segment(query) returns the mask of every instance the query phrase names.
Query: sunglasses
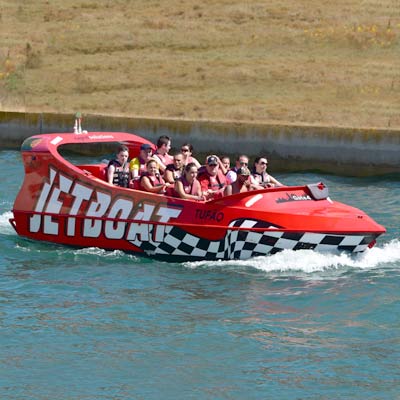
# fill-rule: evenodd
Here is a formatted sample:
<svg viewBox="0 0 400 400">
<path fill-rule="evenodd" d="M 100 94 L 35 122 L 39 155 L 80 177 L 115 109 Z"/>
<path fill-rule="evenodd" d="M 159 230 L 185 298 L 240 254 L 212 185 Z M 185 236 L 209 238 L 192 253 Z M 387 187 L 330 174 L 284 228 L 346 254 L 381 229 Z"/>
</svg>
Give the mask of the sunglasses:
<svg viewBox="0 0 400 400">
<path fill-rule="evenodd" d="M 181 151 L 182 152 L 189 152 L 189 149 L 182 148 Z"/>
<path fill-rule="evenodd" d="M 268 165 L 268 162 L 260 162 L 261 165 Z"/>
<path fill-rule="evenodd" d="M 240 162 L 240 165 L 246 165 L 247 167 L 248 163 L 246 162 Z"/>
</svg>

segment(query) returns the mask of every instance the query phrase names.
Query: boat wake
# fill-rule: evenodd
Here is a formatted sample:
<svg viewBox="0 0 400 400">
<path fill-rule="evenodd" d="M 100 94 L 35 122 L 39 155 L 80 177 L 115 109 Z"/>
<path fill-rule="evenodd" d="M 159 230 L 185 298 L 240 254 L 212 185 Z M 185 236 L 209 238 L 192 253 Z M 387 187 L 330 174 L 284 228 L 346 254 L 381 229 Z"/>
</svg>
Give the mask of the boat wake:
<svg viewBox="0 0 400 400">
<path fill-rule="evenodd" d="M 356 269 L 365 270 L 377 268 L 392 267 L 398 268 L 400 264 L 400 239 L 394 239 L 387 243 L 367 250 L 360 254 L 355 254 L 341 253 L 337 254 L 327 253 L 320 253 L 310 250 L 301 250 L 297 251 L 289 250 L 285 250 L 274 255 L 255 257 L 247 260 L 213 261 L 207 261 L 187 262 L 183 264 L 186 268 L 194 269 L 199 268 L 219 268 L 247 272 L 251 269 L 268 273 L 289 274 L 295 273 L 300 274 L 330 273 L 336 271 L 341 273 L 351 269 Z M 94 256 L 104 258 L 108 257 L 113 258 L 126 257 L 125 253 L 118 251 L 112 252 L 96 248 L 88 248 L 73 251 L 75 255 Z M 8 220 L 14 216 L 10 210 L 0 215 L 0 232 L 4 235 L 17 235 Z M 68 248 L 67 252 L 72 251 Z"/>
<path fill-rule="evenodd" d="M 327 273 L 337 271 L 341 273 L 345 272 L 350 269 L 354 269 L 367 270 L 376 268 L 393 267 L 399 267 L 400 255 L 400 240 L 396 239 L 385 244 L 381 247 L 375 247 L 360 254 L 338 253 L 340 254 L 324 253 L 320 253 L 310 250 L 301 250 L 297 251 L 289 250 L 285 250 L 274 255 L 257 257 L 246 260 L 218 261 L 210 262 L 211 261 L 188 262 L 184 264 L 187 268 L 208 268 L 212 267 L 225 268 L 244 271 L 250 268 L 268 273 L 289 274 L 293 273 L 308 274 L 313 274 L 323 272 Z"/>
<path fill-rule="evenodd" d="M 7 211 L 2 214 L 0 214 L 0 230 L 1 234 L 5 234 L 8 235 L 13 234 L 17 235 L 15 231 L 11 225 L 9 221 L 9 219 L 13 217 L 13 213 L 11 211 Z"/>
</svg>

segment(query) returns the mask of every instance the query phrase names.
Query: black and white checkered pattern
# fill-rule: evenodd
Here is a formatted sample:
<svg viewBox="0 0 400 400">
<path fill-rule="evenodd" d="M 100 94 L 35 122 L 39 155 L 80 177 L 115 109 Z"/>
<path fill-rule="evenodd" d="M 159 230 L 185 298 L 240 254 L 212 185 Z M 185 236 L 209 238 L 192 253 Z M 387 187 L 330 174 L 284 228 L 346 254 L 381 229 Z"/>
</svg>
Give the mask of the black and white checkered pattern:
<svg viewBox="0 0 400 400">
<path fill-rule="evenodd" d="M 302 232 L 298 233 L 279 231 L 274 227 L 261 221 L 245 219 L 232 221 L 229 227 L 237 227 L 241 230 L 227 230 L 226 235 L 220 240 L 213 241 L 193 235 L 176 226 L 166 226 L 163 242 L 156 242 L 151 239 L 145 242 L 140 241 L 137 236 L 131 243 L 140 248 L 149 256 L 173 256 L 188 259 L 205 259 L 209 260 L 222 259 L 246 259 L 256 256 L 271 254 L 287 249 L 293 250 L 308 249 L 319 251 L 340 251 L 361 252 L 365 250 L 370 242 L 375 239 L 375 235 L 342 235 Z M 258 232 L 248 230 L 257 227 L 264 227 L 266 231 Z"/>
</svg>

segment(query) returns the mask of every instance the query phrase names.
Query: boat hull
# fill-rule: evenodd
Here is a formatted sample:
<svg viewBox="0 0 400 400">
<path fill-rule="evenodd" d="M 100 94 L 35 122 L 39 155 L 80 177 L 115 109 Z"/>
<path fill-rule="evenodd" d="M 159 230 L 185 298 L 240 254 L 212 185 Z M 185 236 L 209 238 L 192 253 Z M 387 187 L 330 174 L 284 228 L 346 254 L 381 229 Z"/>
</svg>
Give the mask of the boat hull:
<svg viewBox="0 0 400 400">
<path fill-rule="evenodd" d="M 22 153 L 25 170 L 25 178 L 13 208 L 14 217 L 10 221 L 19 235 L 33 239 L 78 247 L 96 247 L 111 250 L 119 250 L 142 255 L 170 260 L 189 260 L 246 259 L 257 256 L 273 254 L 283 250 L 311 249 L 317 251 L 340 251 L 361 252 L 374 244 L 376 238 L 386 230 L 361 210 L 329 199 L 324 184 L 269 189 L 239 194 L 207 202 L 197 202 L 108 185 L 98 171 L 104 170 L 104 165 L 73 165 L 61 157 L 57 150 L 59 143 L 88 143 L 112 140 L 129 144 L 131 135 L 108 133 L 76 138 L 76 135 L 66 134 L 38 135 L 24 143 Z M 138 142 L 138 137 L 134 136 L 132 140 L 132 156 L 144 139 Z"/>
<path fill-rule="evenodd" d="M 74 236 L 67 236 L 62 233 L 67 231 L 70 217 L 52 216 L 48 214 L 43 214 L 40 219 L 52 218 L 56 218 L 60 233 L 52 234 L 41 232 L 31 232 L 18 228 L 31 225 L 29 221 L 34 215 L 30 213 L 19 213 L 14 210 L 13 225 L 19 234 L 32 239 L 57 243 L 78 247 L 96 247 L 111 250 L 120 250 L 131 253 L 136 253 L 156 258 L 169 259 L 188 261 L 193 260 L 246 259 L 258 256 L 273 254 L 285 250 L 313 250 L 323 252 L 362 252 L 375 243 L 378 233 L 342 234 L 291 231 L 268 230 L 260 231 L 248 227 L 257 228 L 258 221 L 243 219 L 232 221 L 230 228 L 225 230 L 220 239 L 213 240 L 202 235 L 193 233 L 177 225 L 167 225 L 148 222 L 117 222 L 119 229 L 124 232 L 123 237 L 108 236 L 103 227 L 96 237 L 84 236 L 85 229 L 84 225 L 89 223 L 92 227 L 96 222 L 95 220 L 84 218 L 73 218 L 76 229 Z M 97 221 L 114 224 L 114 221 Z M 210 226 L 204 229 L 212 229 Z"/>
</svg>

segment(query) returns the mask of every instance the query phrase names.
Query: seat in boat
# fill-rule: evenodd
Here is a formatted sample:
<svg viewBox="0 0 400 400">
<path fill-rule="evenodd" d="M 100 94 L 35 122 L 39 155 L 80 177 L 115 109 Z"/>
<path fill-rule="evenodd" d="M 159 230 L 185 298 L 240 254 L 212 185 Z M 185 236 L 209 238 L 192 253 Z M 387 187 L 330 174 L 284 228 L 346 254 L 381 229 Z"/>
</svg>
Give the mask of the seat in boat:
<svg viewBox="0 0 400 400">
<path fill-rule="evenodd" d="M 78 168 L 82 169 L 85 173 L 89 175 L 90 174 L 102 180 L 108 181 L 107 180 L 107 164 L 103 163 L 99 164 L 90 164 L 78 165 Z"/>
</svg>

